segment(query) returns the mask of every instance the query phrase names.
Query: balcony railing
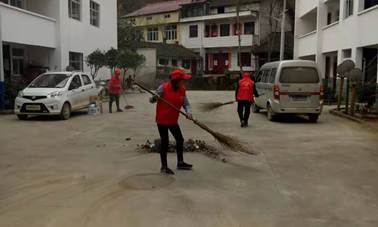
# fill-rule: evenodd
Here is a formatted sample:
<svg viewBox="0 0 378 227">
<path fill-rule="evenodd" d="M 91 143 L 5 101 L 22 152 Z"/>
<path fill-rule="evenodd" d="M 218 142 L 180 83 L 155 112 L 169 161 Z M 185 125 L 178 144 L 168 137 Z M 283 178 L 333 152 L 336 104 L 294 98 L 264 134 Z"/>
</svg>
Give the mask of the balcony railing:
<svg viewBox="0 0 378 227">
<path fill-rule="evenodd" d="M 40 46 L 52 48 L 56 48 L 56 20 L 42 15 L 25 10 L 5 4 L 0 2 L 1 25 L 0 26 L 3 41 L 22 44 Z"/>
<path fill-rule="evenodd" d="M 205 37 L 203 40 L 203 46 L 206 48 L 229 47 L 237 47 L 238 45 L 238 36 L 229 36 L 221 37 L 217 36 L 219 37 Z M 251 47 L 254 43 L 254 39 L 255 39 L 254 35 L 241 35 L 241 46 L 247 46 Z"/>
</svg>

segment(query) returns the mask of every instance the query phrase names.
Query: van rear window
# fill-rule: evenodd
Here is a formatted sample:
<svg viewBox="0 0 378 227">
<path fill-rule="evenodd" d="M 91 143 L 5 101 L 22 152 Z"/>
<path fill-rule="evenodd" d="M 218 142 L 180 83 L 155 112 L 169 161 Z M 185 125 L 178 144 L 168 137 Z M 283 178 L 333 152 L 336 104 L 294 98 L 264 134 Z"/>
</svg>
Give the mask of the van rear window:
<svg viewBox="0 0 378 227">
<path fill-rule="evenodd" d="M 317 71 L 316 68 L 308 67 L 286 67 L 282 69 L 280 79 L 280 83 L 319 83 L 320 79 Z"/>
</svg>

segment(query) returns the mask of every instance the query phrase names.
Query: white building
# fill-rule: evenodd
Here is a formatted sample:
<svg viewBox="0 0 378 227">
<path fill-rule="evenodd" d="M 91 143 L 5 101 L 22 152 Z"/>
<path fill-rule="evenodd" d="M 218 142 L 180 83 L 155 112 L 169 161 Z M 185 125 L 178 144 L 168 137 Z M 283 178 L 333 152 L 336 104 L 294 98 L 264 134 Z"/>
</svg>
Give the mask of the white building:
<svg viewBox="0 0 378 227">
<path fill-rule="evenodd" d="M 182 4 L 180 24 L 181 40 L 182 45 L 200 54 L 203 60 L 203 67 L 205 74 L 224 74 L 226 70 L 231 71 L 240 71 L 238 52 L 238 32 L 236 23 L 236 4 L 232 1 L 219 3 L 215 2 L 209 5 L 203 1 L 195 1 L 188 4 Z M 259 3 L 250 3 L 241 5 L 240 12 L 241 51 L 241 63 L 243 67 L 243 71 L 255 71 L 255 60 L 251 50 L 252 46 L 257 40 L 259 32 L 259 23 L 257 23 L 258 17 L 256 12 L 259 10 Z"/>
<path fill-rule="evenodd" d="M 60 71 L 65 70 L 67 66 L 72 66 L 77 70 L 90 71 L 85 62 L 86 56 L 96 49 L 107 50 L 112 47 L 117 48 L 117 5 L 116 0 L 0 0 L 0 93 L 4 94 L 4 81 L 10 86 L 16 86 L 17 81 L 28 79 L 35 76 L 40 71 L 47 69 L 53 71 Z M 1 99 L 4 95 L 0 95 L 0 104 L 4 104 L 4 100 Z"/>
<path fill-rule="evenodd" d="M 316 60 L 325 78 L 331 82 L 328 86 L 334 89 L 336 88 L 336 66 L 346 59 L 350 59 L 354 61 L 357 67 L 363 69 L 365 82 L 378 81 L 377 59 L 378 51 L 378 0 L 296 0 L 295 42 L 294 55 L 295 58 Z"/>
</svg>

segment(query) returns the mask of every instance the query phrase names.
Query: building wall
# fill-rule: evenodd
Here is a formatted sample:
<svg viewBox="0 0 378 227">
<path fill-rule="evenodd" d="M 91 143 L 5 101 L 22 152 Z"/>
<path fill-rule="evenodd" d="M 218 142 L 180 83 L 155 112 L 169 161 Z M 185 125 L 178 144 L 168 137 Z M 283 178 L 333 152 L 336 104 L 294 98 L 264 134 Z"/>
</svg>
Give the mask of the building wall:
<svg viewBox="0 0 378 227">
<path fill-rule="evenodd" d="M 145 58 L 145 63 L 140 67 L 138 69 L 136 73 L 136 79 L 151 88 L 155 87 L 156 76 L 157 72 L 157 54 L 156 49 L 150 48 L 141 48 L 137 50 L 137 53 L 144 56 Z"/>
</svg>

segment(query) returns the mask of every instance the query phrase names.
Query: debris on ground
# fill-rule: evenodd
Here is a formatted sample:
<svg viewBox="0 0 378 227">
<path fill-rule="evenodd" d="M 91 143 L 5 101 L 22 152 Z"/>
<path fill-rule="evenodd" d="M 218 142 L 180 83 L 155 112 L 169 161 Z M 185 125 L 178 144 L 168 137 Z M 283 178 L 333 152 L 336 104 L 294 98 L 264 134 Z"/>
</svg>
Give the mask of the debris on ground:
<svg viewBox="0 0 378 227">
<path fill-rule="evenodd" d="M 227 159 L 225 158 L 225 154 L 219 151 L 214 147 L 210 145 L 209 145 L 205 142 L 206 141 L 189 139 L 190 140 L 185 141 L 184 144 L 184 152 L 194 152 L 203 154 L 214 159 L 220 160 L 223 162 L 227 162 Z M 147 140 L 145 144 L 141 144 L 137 145 L 137 151 L 140 152 L 154 153 L 158 153 L 160 152 L 161 144 L 161 140 L 159 139 L 155 139 L 154 142 Z M 176 152 L 176 144 L 171 144 L 170 142 L 168 149 L 168 153 L 172 153 Z"/>
<path fill-rule="evenodd" d="M 129 141 L 131 140 L 131 138 L 127 138 L 124 140 Z"/>
</svg>

